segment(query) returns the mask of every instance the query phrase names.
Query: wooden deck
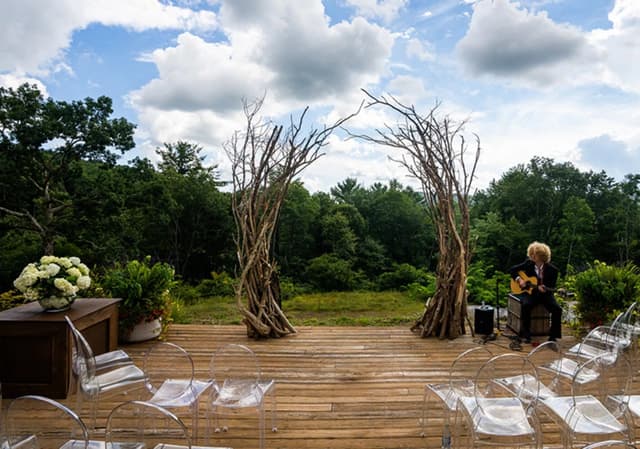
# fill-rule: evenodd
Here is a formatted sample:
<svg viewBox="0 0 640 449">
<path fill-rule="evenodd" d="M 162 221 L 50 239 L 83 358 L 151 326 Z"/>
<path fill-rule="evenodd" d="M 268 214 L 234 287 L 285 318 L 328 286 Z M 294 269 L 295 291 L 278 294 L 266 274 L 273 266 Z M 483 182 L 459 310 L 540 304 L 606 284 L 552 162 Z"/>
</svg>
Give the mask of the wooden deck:
<svg viewBox="0 0 640 449">
<path fill-rule="evenodd" d="M 239 343 L 247 345 L 259 356 L 264 376 L 277 380 L 278 433 L 267 432 L 266 448 L 299 449 L 334 448 L 338 449 L 377 448 L 439 448 L 443 419 L 432 419 L 425 438 L 421 437 L 420 418 L 425 383 L 444 381 L 451 363 L 457 354 L 480 343 L 470 335 L 453 340 L 421 339 L 405 327 L 299 327 L 298 333 L 281 339 L 257 341 L 247 338 L 244 326 L 172 325 L 166 339 L 183 347 L 194 357 L 198 378 L 208 378 L 208 364 L 212 353 L 220 344 Z M 240 449 L 257 447 L 256 414 L 247 413 L 243 421 L 224 434 L 215 434 L 211 443 Z M 140 363 L 145 351 L 152 342 L 123 347 Z M 495 353 L 510 352 L 507 337 L 500 337 L 490 346 Z M 549 442 L 559 442 L 557 430 L 548 422 Z M 201 436 L 206 434 L 206 422 L 201 420 Z M 561 341 L 568 347 L 575 340 L 569 337 Z M 109 404 L 100 413 L 106 416 Z M 438 410 L 432 416 L 441 416 Z"/>
<path fill-rule="evenodd" d="M 208 378 L 208 363 L 213 352 L 220 344 L 241 343 L 253 349 L 259 357 L 265 377 L 277 379 L 278 433 L 266 432 L 267 449 L 281 449 L 439 448 L 443 422 L 441 409 L 433 409 L 426 437 L 421 437 L 420 423 L 424 384 L 445 381 L 449 364 L 457 354 L 480 343 L 469 334 L 452 341 L 420 338 L 405 327 L 299 327 L 298 333 L 281 339 L 257 341 L 247 338 L 244 326 L 171 325 L 166 339 L 185 348 L 194 357 L 198 378 Z M 247 413 L 232 419 L 229 433 L 214 434 L 210 444 L 240 449 L 257 448 L 256 414 Z M 549 420 L 543 420 L 546 447 L 559 446 L 558 429 Z M 145 351 L 153 342 L 123 346 L 140 366 Z M 508 347 L 509 340 L 503 336 L 488 344 L 495 353 L 511 352 Z M 111 402 L 102 402 L 97 421 L 104 423 L 107 413 L 115 404 Z M 206 436 L 205 405 L 201 404 L 200 437 Z M 575 340 L 572 336 L 561 339 L 562 347 L 569 347 Z M 73 396 L 62 402 L 74 409 L 76 400 Z M 523 350 L 528 351 L 531 346 L 526 344 Z M 202 438 L 198 442 L 203 445 L 207 441 Z"/>
</svg>

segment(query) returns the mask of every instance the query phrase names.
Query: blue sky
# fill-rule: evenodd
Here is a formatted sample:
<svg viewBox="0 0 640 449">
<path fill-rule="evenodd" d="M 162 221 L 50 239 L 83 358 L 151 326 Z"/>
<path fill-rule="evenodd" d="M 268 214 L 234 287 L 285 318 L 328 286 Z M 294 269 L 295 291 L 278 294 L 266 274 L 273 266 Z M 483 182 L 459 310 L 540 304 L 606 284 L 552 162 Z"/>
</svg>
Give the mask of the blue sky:
<svg viewBox="0 0 640 449">
<path fill-rule="evenodd" d="M 38 84 L 45 94 L 61 101 L 106 95 L 114 100 L 115 116 L 123 116 L 137 125 L 135 149 L 125 155 L 123 163 L 137 155 L 156 160 L 155 149 L 165 143 L 186 140 L 203 146 L 209 164 L 218 164 L 223 179 L 229 179 L 229 163 L 222 147 L 235 130 L 243 128 L 242 101 L 266 95 L 263 114 L 281 121 L 308 105 L 316 127 L 354 111 L 363 99 L 362 88 L 377 94 L 391 94 L 425 112 L 441 101 L 440 111 L 458 120 L 467 120 L 466 132 L 478 134 L 482 149 L 475 187 L 482 188 L 517 164 L 526 164 L 534 156 L 550 157 L 558 162 L 570 161 L 581 170 L 604 171 L 619 180 L 626 174 L 640 172 L 640 5 L 638 0 L 209 0 L 4 0 L 0 26 L 0 85 L 14 87 L 25 81 Z M 311 191 L 326 190 L 348 177 L 356 177 L 363 185 L 397 179 L 404 184 L 413 184 L 403 168 L 388 159 L 398 154 L 336 134 L 325 149 L 326 155 L 303 172 L 302 179 Z M 355 134 L 397 121 L 387 111 L 367 109 L 347 124 Z"/>
</svg>

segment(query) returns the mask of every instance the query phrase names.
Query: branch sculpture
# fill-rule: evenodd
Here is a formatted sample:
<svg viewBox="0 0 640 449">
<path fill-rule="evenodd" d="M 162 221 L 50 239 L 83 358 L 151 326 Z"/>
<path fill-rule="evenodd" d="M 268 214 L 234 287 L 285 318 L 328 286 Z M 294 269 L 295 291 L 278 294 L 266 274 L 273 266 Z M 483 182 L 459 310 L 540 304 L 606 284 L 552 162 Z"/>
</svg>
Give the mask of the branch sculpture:
<svg viewBox="0 0 640 449">
<path fill-rule="evenodd" d="M 252 103 L 244 103 L 246 126 L 243 132 L 237 132 L 224 147 L 231 161 L 233 184 L 232 207 L 237 230 L 236 244 L 240 273 L 236 293 L 236 300 L 249 336 L 253 338 L 278 337 L 297 332 L 281 309 L 281 295 L 276 263 L 271 250 L 282 205 L 291 182 L 304 169 L 323 155 L 322 150 L 332 132 L 355 114 L 349 116 L 323 129 L 312 129 L 305 135 L 302 129 L 308 108 L 304 109 L 297 122 L 292 118 L 287 128 L 264 121 L 258 115 L 264 100 L 260 99 Z"/>
<path fill-rule="evenodd" d="M 464 333 L 467 319 L 467 272 L 471 256 L 470 238 L 469 196 L 480 153 L 480 144 L 477 135 L 475 148 L 470 158 L 467 154 L 468 148 L 463 134 L 465 122 L 456 123 L 448 117 L 440 118 L 436 115 L 439 103 L 425 115 L 418 114 L 414 106 L 406 106 L 392 97 L 374 96 L 365 90 L 368 100 L 365 108 L 381 106 L 400 116 L 400 122 L 393 126 L 385 125 L 384 129 L 377 129 L 374 136 L 350 134 L 354 137 L 403 151 L 403 156 L 394 159 L 407 169 L 409 174 L 421 183 L 427 206 L 438 236 L 439 257 L 436 271 L 436 287 L 434 295 L 426 301 L 424 313 L 411 328 L 423 337 L 455 338 Z"/>
</svg>

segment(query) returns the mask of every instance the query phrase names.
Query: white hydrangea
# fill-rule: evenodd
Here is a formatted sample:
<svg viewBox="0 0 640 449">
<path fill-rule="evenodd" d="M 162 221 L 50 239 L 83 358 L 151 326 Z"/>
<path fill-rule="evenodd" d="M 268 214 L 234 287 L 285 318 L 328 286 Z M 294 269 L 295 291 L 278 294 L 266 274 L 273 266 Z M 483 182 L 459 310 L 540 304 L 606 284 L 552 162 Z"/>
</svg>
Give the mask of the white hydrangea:
<svg viewBox="0 0 640 449">
<path fill-rule="evenodd" d="M 90 269 L 76 257 L 42 256 L 38 263 L 30 263 L 24 267 L 18 278 L 14 280 L 13 284 L 24 296 L 28 300 L 38 300 L 45 309 L 68 307 L 79 291 L 91 286 Z"/>
</svg>

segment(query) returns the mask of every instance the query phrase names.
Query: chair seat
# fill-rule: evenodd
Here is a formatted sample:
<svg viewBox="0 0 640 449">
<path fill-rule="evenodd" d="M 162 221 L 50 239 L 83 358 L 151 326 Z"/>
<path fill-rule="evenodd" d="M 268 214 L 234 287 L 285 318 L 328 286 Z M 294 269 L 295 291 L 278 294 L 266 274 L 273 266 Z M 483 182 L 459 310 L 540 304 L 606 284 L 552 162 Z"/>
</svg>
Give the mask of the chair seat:
<svg viewBox="0 0 640 449">
<path fill-rule="evenodd" d="M 97 355 L 94 357 L 96 365 L 96 370 L 98 371 L 122 365 L 133 364 L 131 357 L 124 351 L 119 349 L 116 350 Z"/>
<path fill-rule="evenodd" d="M 483 435 L 513 437 L 517 437 L 535 435 L 535 430 L 530 424 L 528 420 L 527 414 L 521 402 L 518 398 L 509 397 L 503 398 L 485 398 L 461 397 L 460 402 L 473 421 L 474 431 Z M 483 413 L 478 413 L 481 406 Z"/>
<path fill-rule="evenodd" d="M 580 357 L 590 359 L 594 357 L 609 354 L 609 358 L 607 356 L 605 362 L 614 363 L 618 355 L 606 349 L 597 347 L 592 345 L 578 343 L 567 350 L 568 353 L 573 354 Z M 613 338 L 610 335 L 609 338 Z"/>
<path fill-rule="evenodd" d="M 149 400 L 149 402 L 165 407 L 186 407 L 195 403 L 200 395 L 208 388 L 212 385 L 212 381 L 207 381 L 179 379 L 167 379 Z"/>
<path fill-rule="evenodd" d="M 574 433 L 585 434 L 595 434 L 604 435 L 618 433 L 626 431 L 626 427 L 623 423 L 619 422 L 616 418 L 598 399 L 591 395 L 583 395 L 585 396 L 567 397 L 558 397 L 545 399 L 542 402 L 552 413 L 564 420 L 569 427 Z"/>
<path fill-rule="evenodd" d="M 517 393 L 523 392 L 524 399 L 531 400 L 537 397 L 541 399 L 557 396 L 558 394 L 529 374 L 520 375 L 496 379 L 493 381 L 512 392 Z"/>
<path fill-rule="evenodd" d="M 233 380 L 226 380 L 220 388 L 216 397 L 212 404 L 216 406 L 221 406 L 233 408 L 255 407 L 261 403 L 264 396 L 270 387 L 270 385 L 264 384 L 259 384 L 253 381 Z"/>
<path fill-rule="evenodd" d="M 461 380 L 459 381 L 436 384 L 426 384 L 427 388 L 440 398 L 449 410 L 454 411 L 456 410 L 458 398 L 464 396 L 473 396 L 475 388 L 474 383 L 470 380 Z"/>
<path fill-rule="evenodd" d="M 187 446 L 171 444 L 159 444 L 154 447 L 154 449 L 231 449 L 233 448 L 224 447 L 202 446 L 195 445 Z"/>
<path fill-rule="evenodd" d="M 560 358 L 562 359 L 557 359 L 548 364 L 542 365 L 541 369 L 557 373 L 568 379 L 573 379 L 581 365 L 575 360 L 568 358 Z M 578 377 L 574 380 L 578 384 L 585 384 L 598 379 L 599 373 L 591 368 L 585 368 L 580 371 Z"/>
<path fill-rule="evenodd" d="M 134 365 L 126 365 L 97 375 L 93 378 L 91 383 L 84 384 L 83 387 L 84 391 L 89 394 L 93 394 L 98 392 L 102 393 L 106 393 L 115 388 L 119 388 L 125 385 L 133 386 L 139 383 L 141 388 L 144 385 L 145 375 L 141 369 Z"/>
</svg>

